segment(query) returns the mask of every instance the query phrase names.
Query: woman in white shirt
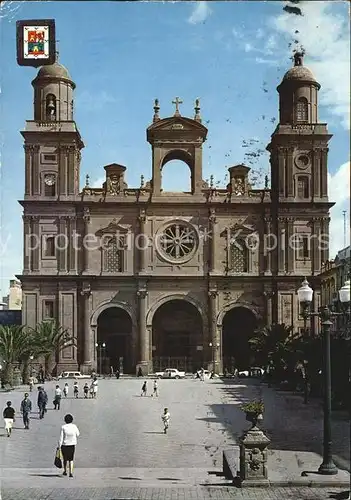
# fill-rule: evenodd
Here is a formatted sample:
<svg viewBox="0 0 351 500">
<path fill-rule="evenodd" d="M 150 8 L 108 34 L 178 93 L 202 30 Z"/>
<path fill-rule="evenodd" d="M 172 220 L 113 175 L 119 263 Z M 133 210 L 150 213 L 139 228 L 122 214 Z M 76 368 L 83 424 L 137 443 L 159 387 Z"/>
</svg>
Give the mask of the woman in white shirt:
<svg viewBox="0 0 351 500">
<path fill-rule="evenodd" d="M 72 423 L 73 421 L 73 416 L 70 414 L 66 414 L 64 418 L 65 424 L 62 426 L 60 436 L 59 443 L 59 447 L 62 453 L 64 469 L 63 475 L 67 477 L 67 461 L 69 466 L 69 477 L 73 477 L 73 464 L 75 449 L 77 443 L 77 439 L 80 435 L 79 430 L 76 425 Z"/>
</svg>

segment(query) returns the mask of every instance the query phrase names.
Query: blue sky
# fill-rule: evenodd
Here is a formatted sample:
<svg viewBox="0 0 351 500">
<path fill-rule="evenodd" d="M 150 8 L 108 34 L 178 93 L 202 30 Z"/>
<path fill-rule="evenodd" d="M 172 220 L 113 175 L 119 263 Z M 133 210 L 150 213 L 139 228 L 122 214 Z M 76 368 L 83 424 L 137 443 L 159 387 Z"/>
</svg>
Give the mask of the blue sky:
<svg viewBox="0 0 351 500">
<path fill-rule="evenodd" d="M 307 50 L 305 64 L 311 68 L 322 86 L 320 94 L 320 121 L 327 122 L 334 136 L 330 145 L 329 164 L 331 195 L 339 199 L 333 219 L 335 235 L 334 251 L 344 244 L 340 236 L 341 212 L 350 202 L 344 179 L 349 171 L 348 64 L 349 32 L 347 2 L 309 2 L 303 17 L 284 14 L 284 2 L 122 2 L 45 2 L 5 2 L 0 18 L 1 74 L 0 128 L 1 134 L 1 206 L 0 291 L 6 294 L 9 280 L 22 269 L 22 231 L 21 208 L 16 201 L 24 196 L 24 162 L 23 141 L 19 131 L 24 128 L 25 120 L 33 118 L 33 89 L 30 83 L 37 73 L 34 68 L 18 66 L 16 60 L 16 19 L 55 18 L 60 62 L 67 67 L 77 86 L 75 93 L 75 118 L 86 146 L 82 153 L 81 186 L 88 172 L 92 185 L 102 181 L 104 174 L 103 166 L 114 161 L 127 166 L 126 180 L 131 187 L 139 186 L 141 173 L 147 181 L 151 175 L 151 149 L 146 140 L 146 129 L 152 121 L 154 97 L 160 99 L 160 117 L 173 116 L 174 108 L 171 102 L 175 96 L 182 97 L 181 114 L 193 117 L 194 100 L 200 97 L 203 122 L 210 130 L 204 148 L 203 175 L 206 180 L 212 174 L 217 182 L 224 182 L 228 166 L 244 162 L 261 173 L 269 170 L 268 154 L 260 154 L 253 162 L 244 154 L 265 149 L 278 117 L 278 97 L 276 87 L 291 64 L 289 43 L 295 38 L 294 31 L 299 30 L 299 40 Z M 188 186 L 188 169 L 170 164 L 165 168 L 164 187 L 182 190 Z M 243 142 L 256 140 L 250 148 L 243 148 Z"/>
</svg>

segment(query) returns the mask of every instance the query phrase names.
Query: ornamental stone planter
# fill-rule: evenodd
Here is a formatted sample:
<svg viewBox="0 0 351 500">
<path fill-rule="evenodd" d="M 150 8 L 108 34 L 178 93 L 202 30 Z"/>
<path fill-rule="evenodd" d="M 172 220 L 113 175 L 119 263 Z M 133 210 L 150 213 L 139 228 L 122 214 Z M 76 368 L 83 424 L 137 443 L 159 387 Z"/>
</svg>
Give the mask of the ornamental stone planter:
<svg viewBox="0 0 351 500">
<path fill-rule="evenodd" d="M 246 419 L 252 423 L 252 427 L 244 433 L 240 439 L 240 471 L 237 478 L 240 486 L 242 487 L 251 486 L 269 486 L 267 463 L 267 449 L 270 441 L 263 431 L 257 427 L 257 423 L 263 420 L 263 415 L 250 412 L 246 412 Z"/>
</svg>

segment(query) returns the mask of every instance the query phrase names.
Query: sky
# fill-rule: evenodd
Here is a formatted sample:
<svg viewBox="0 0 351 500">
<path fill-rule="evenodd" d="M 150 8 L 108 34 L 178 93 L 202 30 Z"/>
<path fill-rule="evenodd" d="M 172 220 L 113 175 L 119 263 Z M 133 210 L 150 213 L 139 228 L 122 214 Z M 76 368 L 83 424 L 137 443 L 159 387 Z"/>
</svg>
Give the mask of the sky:
<svg viewBox="0 0 351 500">
<path fill-rule="evenodd" d="M 126 179 L 130 187 L 139 187 L 141 174 L 147 182 L 151 176 L 151 147 L 146 140 L 146 129 L 152 122 L 154 98 L 159 98 L 161 118 L 172 116 L 174 112 L 172 101 L 177 95 L 184 101 L 179 110 L 183 116 L 194 117 L 194 100 L 200 97 L 202 122 L 209 130 L 203 157 L 203 178 L 208 179 L 212 174 L 217 185 L 224 186 L 228 167 L 242 162 L 251 168 L 258 188 L 262 184 L 265 173 L 269 173 L 269 157 L 265 150 L 278 119 L 278 95 L 276 88 L 291 64 L 292 48 L 303 46 L 306 51 L 305 62 L 321 85 L 319 96 L 319 121 L 328 123 L 329 130 L 333 135 L 329 151 L 329 198 L 336 203 L 331 212 L 331 258 L 344 246 L 343 225 L 343 210 L 347 210 L 347 245 L 349 241 L 350 170 L 349 129 L 350 61 L 349 8 L 347 2 L 300 2 L 303 16 L 289 14 L 282 9 L 290 2 L 269 1 L 195 2 L 115 2 L 8 1 L 1 3 L 0 20 L 0 156 L 0 297 L 7 293 L 9 280 L 22 271 L 22 209 L 18 202 L 24 195 L 24 160 L 23 139 L 19 132 L 24 129 L 25 121 L 33 119 L 33 90 L 31 83 L 37 72 L 35 68 L 18 66 L 16 60 L 16 20 L 55 18 L 60 63 L 66 66 L 77 87 L 75 91 L 75 119 L 85 144 L 82 154 L 81 188 L 88 173 L 91 185 L 100 187 L 104 179 L 103 166 L 115 162 L 127 166 Z M 163 177 L 163 189 L 186 190 L 190 180 L 188 166 L 170 163 L 166 165 Z"/>
</svg>

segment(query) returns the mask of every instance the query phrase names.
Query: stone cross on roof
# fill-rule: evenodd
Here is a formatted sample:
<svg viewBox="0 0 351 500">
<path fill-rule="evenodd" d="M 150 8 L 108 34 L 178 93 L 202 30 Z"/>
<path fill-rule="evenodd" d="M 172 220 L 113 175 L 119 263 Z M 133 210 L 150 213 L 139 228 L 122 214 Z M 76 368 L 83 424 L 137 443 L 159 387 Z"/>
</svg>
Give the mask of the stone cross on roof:
<svg viewBox="0 0 351 500">
<path fill-rule="evenodd" d="M 178 97 L 176 97 L 175 100 L 172 101 L 172 104 L 175 104 L 176 107 L 174 116 L 180 116 L 179 108 L 179 104 L 181 104 L 184 102 Z"/>
</svg>

